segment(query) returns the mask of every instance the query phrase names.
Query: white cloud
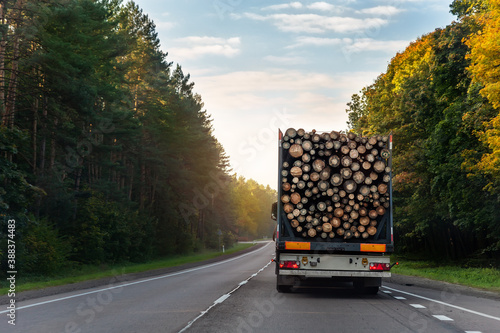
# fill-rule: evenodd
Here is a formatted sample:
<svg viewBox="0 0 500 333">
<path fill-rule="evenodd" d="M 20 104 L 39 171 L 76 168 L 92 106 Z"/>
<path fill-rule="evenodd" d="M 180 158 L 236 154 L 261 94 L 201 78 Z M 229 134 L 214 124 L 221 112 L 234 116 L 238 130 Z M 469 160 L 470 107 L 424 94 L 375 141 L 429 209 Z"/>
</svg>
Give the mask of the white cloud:
<svg viewBox="0 0 500 333">
<path fill-rule="evenodd" d="M 316 46 L 332 46 L 341 45 L 347 43 L 352 43 L 352 39 L 348 38 L 329 38 L 315 37 L 305 36 L 301 36 L 296 38 L 296 42 L 286 48 L 293 48 L 305 46 L 309 45 Z"/>
<path fill-rule="evenodd" d="M 291 2 L 289 3 L 277 5 L 273 5 L 262 8 L 262 10 L 279 10 L 292 8 L 295 9 L 300 9 L 303 7 L 302 3 L 298 2 Z"/>
<path fill-rule="evenodd" d="M 329 3 L 323 2 L 315 2 L 307 6 L 308 9 L 323 11 L 328 12 L 335 12 L 340 13 L 344 11 L 346 9 L 345 8 L 337 6 L 334 5 Z"/>
<path fill-rule="evenodd" d="M 294 15 L 290 14 L 276 14 L 264 16 L 251 13 L 246 13 L 245 16 L 251 19 L 261 21 L 269 21 L 282 31 L 301 33 L 323 33 L 327 32 L 348 33 L 362 32 L 368 29 L 378 28 L 389 23 L 386 19 L 376 18 L 360 18 L 333 16 L 325 16 L 314 14 L 298 14 Z"/>
<path fill-rule="evenodd" d="M 376 40 L 369 38 L 362 38 L 354 40 L 352 43 L 347 43 L 343 48 L 345 54 L 357 53 L 371 51 L 382 51 L 386 53 L 393 54 L 404 50 L 408 46 L 410 42 L 406 40 L 398 40 L 386 41 Z"/>
<path fill-rule="evenodd" d="M 216 75 L 197 75 L 196 70 L 191 72 L 196 79 L 197 90 L 203 98 L 210 113 L 210 105 L 216 105 L 232 112 L 236 110 L 251 110 L 270 108 L 271 104 L 284 106 L 289 105 L 310 109 L 307 105 L 296 106 L 298 93 L 311 92 L 318 94 L 326 94 L 334 97 L 345 91 L 345 96 L 351 96 L 352 92 L 358 91 L 364 86 L 371 83 L 380 73 L 376 72 L 359 72 L 331 75 L 315 72 L 307 72 L 296 70 L 273 69 L 264 71 L 239 71 Z"/>
<path fill-rule="evenodd" d="M 271 55 L 264 57 L 264 60 L 269 62 L 274 63 L 281 65 L 301 65 L 307 63 L 307 62 L 308 61 L 301 57 L 295 56 L 274 56 Z"/>
<path fill-rule="evenodd" d="M 358 11 L 362 14 L 374 15 L 391 16 L 396 15 L 402 12 L 404 12 L 404 9 L 399 8 L 392 6 L 375 6 L 377 7 L 366 8 Z"/>
<path fill-rule="evenodd" d="M 178 46 L 169 48 L 168 52 L 173 58 L 180 59 L 192 59 L 201 57 L 207 55 L 217 55 L 227 57 L 233 57 L 240 53 L 241 40 L 239 37 L 225 38 L 205 36 L 190 36 L 173 40 Z"/>
</svg>

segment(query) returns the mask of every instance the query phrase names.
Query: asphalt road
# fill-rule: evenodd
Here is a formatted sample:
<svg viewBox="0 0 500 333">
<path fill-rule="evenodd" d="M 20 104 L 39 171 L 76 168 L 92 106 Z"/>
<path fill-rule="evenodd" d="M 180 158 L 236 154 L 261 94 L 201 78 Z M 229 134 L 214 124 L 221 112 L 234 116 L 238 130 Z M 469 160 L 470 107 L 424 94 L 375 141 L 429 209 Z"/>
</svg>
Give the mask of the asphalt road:
<svg viewBox="0 0 500 333">
<path fill-rule="evenodd" d="M 163 275 L 132 281 L 120 282 L 120 277 L 110 279 L 106 286 L 17 302 L 15 326 L 8 324 L 7 305 L 0 307 L 0 332 L 35 332 L 39 333 L 82 332 L 246 332 L 437 332 L 500 332 L 500 297 L 480 294 L 445 284 L 406 283 L 405 279 L 384 281 L 384 285 L 378 295 L 372 296 L 356 294 L 350 287 L 318 288 L 297 288 L 288 294 L 277 294 L 275 287 L 274 265 L 269 262 L 273 257 L 273 242 L 264 247 L 238 257 Z"/>
</svg>

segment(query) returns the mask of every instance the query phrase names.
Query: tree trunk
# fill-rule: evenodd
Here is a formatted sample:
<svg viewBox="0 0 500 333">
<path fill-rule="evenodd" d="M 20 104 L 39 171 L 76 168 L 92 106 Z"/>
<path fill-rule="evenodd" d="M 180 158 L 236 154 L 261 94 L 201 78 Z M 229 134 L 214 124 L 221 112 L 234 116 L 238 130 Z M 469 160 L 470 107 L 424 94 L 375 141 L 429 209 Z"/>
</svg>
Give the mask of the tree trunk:
<svg viewBox="0 0 500 333">
<path fill-rule="evenodd" d="M 20 44 L 19 46 L 20 38 L 20 32 L 22 8 L 24 0 L 17 0 L 15 7 L 17 14 L 14 20 L 16 23 L 16 27 L 14 33 L 14 37 L 12 49 L 13 49 L 13 54 L 11 67 L 10 72 L 9 85 L 7 90 L 7 94 L 5 107 L 5 111 L 6 125 L 10 128 L 14 128 L 15 116 L 15 106 L 17 94 L 18 72 L 19 64 Z"/>
<path fill-rule="evenodd" d="M 7 33 L 2 33 L 0 41 L 0 123 L 5 124 L 6 122 L 5 114 L 6 110 L 5 103 L 5 58 L 7 39 Z M 0 1 L 0 25 L 7 27 L 6 11 L 7 12 L 5 1 Z"/>
</svg>

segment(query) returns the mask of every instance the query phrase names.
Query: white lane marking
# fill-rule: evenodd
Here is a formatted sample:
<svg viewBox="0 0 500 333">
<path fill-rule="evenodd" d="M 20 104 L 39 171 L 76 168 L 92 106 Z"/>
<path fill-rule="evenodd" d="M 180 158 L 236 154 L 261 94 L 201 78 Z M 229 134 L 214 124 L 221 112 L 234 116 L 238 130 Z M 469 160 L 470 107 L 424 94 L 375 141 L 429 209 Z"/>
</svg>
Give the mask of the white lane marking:
<svg viewBox="0 0 500 333">
<path fill-rule="evenodd" d="M 393 293 L 391 291 L 385 290 L 384 289 L 383 293 L 389 294 Z"/>
<path fill-rule="evenodd" d="M 429 298 L 415 294 L 399 290 L 385 286 L 382 287 L 396 292 L 397 292 L 422 299 L 440 304 L 454 308 L 460 310 L 474 314 L 499 321 L 500 321 L 500 317 L 497 317 L 483 313 L 458 306 L 444 302 L 437 300 Z"/>
<path fill-rule="evenodd" d="M 483 333 L 480 331 L 465 331 L 465 333 Z"/>
<path fill-rule="evenodd" d="M 426 307 L 420 304 L 410 304 L 410 306 L 411 306 L 418 309 L 425 309 Z"/>
<path fill-rule="evenodd" d="M 224 301 L 228 298 L 243 285 L 256 276 L 259 273 L 255 273 L 245 280 L 239 283 L 237 287 L 232 290 L 228 293 L 222 296 L 218 299 L 204 311 L 201 312 L 197 317 L 192 320 L 181 330 L 177 333 L 181 333 L 185 331 L 191 327 L 196 321 L 202 317 L 218 304 L 222 303 Z M 270 261 L 263 267 L 259 270 L 259 272 L 263 271 L 266 268 L 274 261 Z"/>
<path fill-rule="evenodd" d="M 214 304 L 218 304 L 223 302 L 232 295 L 228 294 L 225 294 L 220 297 L 220 298 L 215 301 L 214 300 Z"/>
<path fill-rule="evenodd" d="M 442 321 L 452 321 L 454 320 L 446 316 L 442 315 L 434 315 L 432 316 Z"/>
<path fill-rule="evenodd" d="M 173 273 L 161 276 L 118 285 L 110 287 L 69 296 L 32 304 L 18 307 L 15 310 L 19 310 L 28 308 L 60 301 L 74 298 L 105 291 L 134 285 L 152 281 L 166 278 L 204 269 L 227 263 L 255 253 L 260 251 L 267 247 L 270 243 L 260 248 L 248 253 L 229 259 L 211 264 L 206 265 Z M 0 311 L 0 314 L 6 313 L 10 310 Z"/>
<path fill-rule="evenodd" d="M 394 296 L 395 299 L 402 300 L 406 300 L 406 298 L 401 296 Z"/>
</svg>

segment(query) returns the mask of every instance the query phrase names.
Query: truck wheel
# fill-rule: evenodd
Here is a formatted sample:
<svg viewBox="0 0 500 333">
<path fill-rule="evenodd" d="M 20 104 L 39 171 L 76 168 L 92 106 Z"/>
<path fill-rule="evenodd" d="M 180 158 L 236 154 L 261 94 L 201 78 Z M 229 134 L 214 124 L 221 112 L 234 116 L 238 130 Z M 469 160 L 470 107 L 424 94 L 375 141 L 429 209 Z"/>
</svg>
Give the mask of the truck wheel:
<svg viewBox="0 0 500 333">
<path fill-rule="evenodd" d="M 286 285 L 277 285 L 277 291 L 280 293 L 290 293 L 291 291 L 292 286 Z"/>
<path fill-rule="evenodd" d="M 369 287 L 364 287 L 363 289 L 363 293 L 369 295 L 376 295 L 378 293 L 379 289 L 379 287 L 377 286 L 373 286 Z"/>
<path fill-rule="evenodd" d="M 355 289 L 359 294 L 371 295 L 375 295 L 378 293 L 379 289 L 379 287 L 377 286 L 370 286 L 366 287 L 360 286 L 356 286 Z"/>
<path fill-rule="evenodd" d="M 365 283 L 362 281 L 358 280 L 356 281 L 355 281 L 353 285 L 356 291 L 361 294 L 372 295 L 373 295 L 377 294 L 379 290 L 379 286 L 365 286 Z"/>
</svg>

